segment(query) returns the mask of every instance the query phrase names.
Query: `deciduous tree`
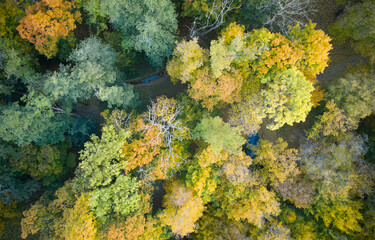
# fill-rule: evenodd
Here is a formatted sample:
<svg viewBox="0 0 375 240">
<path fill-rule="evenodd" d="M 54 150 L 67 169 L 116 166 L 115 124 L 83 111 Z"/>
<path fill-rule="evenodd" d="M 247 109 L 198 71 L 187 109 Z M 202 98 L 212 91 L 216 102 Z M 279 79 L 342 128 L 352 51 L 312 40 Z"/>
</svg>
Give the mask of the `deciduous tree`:
<svg viewBox="0 0 375 240">
<path fill-rule="evenodd" d="M 164 197 L 164 201 L 163 204 L 165 208 L 163 212 L 161 213 L 160 218 L 164 225 L 169 225 L 171 228 L 173 233 L 178 236 L 183 237 L 190 233 L 194 232 L 196 223 L 203 214 L 204 208 L 202 199 L 195 195 L 193 190 L 185 186 L 182 181 L 174 180 L 166 185 L 165 189 L 167 193 Z"/>
<path fill-rule="evenodd" d="M 299 122 L 304 121 L 312 107 L 311 98 L 311 93 L 314 89 L 311 82 L 307 81 L 302 73 L 294 68 L 292 68 L 282 72 L 274 77 L 266 78 L 261 80 L 269 85 L 269 89 L 262 90 L 261 94 L 263 98 L 263 107 L 266 114 L 273 122 L 267 126 L 270 130 L 275 130 L 283 126 L 285 123 L 291 125 L 295 122 Z"/>
<path fill-rule="evenodd" d="M 241 148 L 243 144 L 247 141 L 241 136 L 239 129 L 235 127 L 231 127 L 228 123 L 223 122 L 223 120 L 219 117 L 214 118 L 210 117 L 208 118 L 203 118 L 197 126 L 194 131 L 194 138 L 198 139 L 202 139 L 206 142 L 210 144 L 210 148 L 214 153 L 219 154 L 222 150 L 227 151 L 231 154 L 240 154 L 242 150 Z"/>
<path fill-rule="evenodd" d="M 75 9 L 75 3 L 68 0 L 42 0 L 29 7 L 26 12 L 27 15 L 20 21 L 20 24 L 17 28 L 22 38 L 28 39 L 40 53 L 45 55 L 50 58 L 57 54 L 58 49 L 57 44 L 60 39 L 73 39 L 72 31 L 76 28 L 75 22 L 81 22 L 81 15 L 79 11 Z"/>
</svg>

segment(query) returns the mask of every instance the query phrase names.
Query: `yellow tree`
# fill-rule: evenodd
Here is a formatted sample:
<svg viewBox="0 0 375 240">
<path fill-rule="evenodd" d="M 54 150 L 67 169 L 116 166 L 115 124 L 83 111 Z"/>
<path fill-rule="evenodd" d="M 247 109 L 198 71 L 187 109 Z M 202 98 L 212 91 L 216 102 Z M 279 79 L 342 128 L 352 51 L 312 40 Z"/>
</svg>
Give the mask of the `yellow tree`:
<svg viewBox="0 0 375 240">
<path fill-rule="evenodd" d="M 167 193 L 164 197 L 164 200 L 163 204 L 165 208 L 160 217 L 162 223 L 171 227 L 172 231 L 175 235 L 183 237 L 192 232 L 194 232 L 196 223 L 203 214 L 204 209 L 203 200 L 197 196 L 191 188 L 186 187 L 182 181 L 174 179 L 167 184 L 165 188 Z"/>
<path fill-rule="evenodd" d="M 89 204 L 90 204 L 89 199 L 90 198 L 89 194 L 82 194 L 77 200 L 74 207 L 64 212 L 63 217 L 66 221 L 65 227 L 63 232 L 63 236 L 65 239 L 78 240 L 82 239 L 91 240 L 97 239 L 97 231 L 96 227 L 97 223 L 96 218 L 93 211 L 91 211 Z"/>
<path fill-rule="evenodd" d="M 73 40 L 72 32 L 76 27 L 75 21 L 81 22 L 81 15 L 79 11 L 75 9 L 75 3 L 68 0 L 42 0 L 29 7 L 26 12 L 27 15 L 20 21 L 20 24 L 17 29 L 21 37 L 28 40 L 35 45 L 36 50 L 50 58 L 57 54 L 57 44 L 60 39 L 67 39 L 71 41 Z"/>
</svg>

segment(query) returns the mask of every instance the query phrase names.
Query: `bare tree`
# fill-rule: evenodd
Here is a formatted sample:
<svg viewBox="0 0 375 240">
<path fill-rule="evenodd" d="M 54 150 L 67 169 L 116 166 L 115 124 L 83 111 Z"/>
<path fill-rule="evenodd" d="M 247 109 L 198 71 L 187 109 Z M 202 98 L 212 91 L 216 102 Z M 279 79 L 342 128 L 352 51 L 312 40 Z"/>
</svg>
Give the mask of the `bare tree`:
<svg viewBox="0 0 375 240">
<path fill-rule="evenodd" d="M 267 26 L 273 31 L 281 31 L 286 36 L 289 26 L 293 26 L 297 24 L 303 25 L 310 19 L 309 17 L 312 13 L 316 12 L 312 4 L 314 0 L 274 0 L 270 2 L 262 7 L 261 12 L 265 12 L 272 8 L 272 14 L 269 15 L 267 20 L 263 24 L 263 26 Z"/>
<path fill-rule="evenodd" d="M 150 131 L 154 131 L 154 135 L 148 143 L 150 145 L 155 145 L 162 144 L 166 149 L 165 155 L 161 156 L 162 164 L 162 168 L 166 170 L 173 166 L 178 167 L 179 165 L 178 159 L 186 160 L 174 151 L 174 145 L 176 141 L 182 141 L 187 138 L 191 136 L 189 129 L 183 125 L 181 121 L 177 119 L 182 109 L 181 105 L 177 103 L 177 101 L 172 99 L 168 99 L 165 97 L 161 97 L 155 102 L 152 101 L 150 106 L 148 106 L 148 111 L 144 115 L 144 128 L 143 132 L 145 133 Z"/>
<path fill-rule="evenodd" d="M 235 4 L 233 4 L 235 0 L 220 0 L 218 1 L 214 0 L 212 8 L 207 17 L 204 23 L 202 24 L 198 22 L 198 18 L 195 18 L 195 19 L 191 28 L 189 28 L 190 32 L 190 38 L 196 37 L 199 36 L 203 36 L 216 29 L 221 26 L 224 22 L 224 18 L 227 13 L 239 8 L 242 6 L 232 6 Z"/>
<path fill-rule="evenodd" d="M 126 129 L 126 128 L 131 117 L 131 113 L 129 114 L 124 110 L 120 110 L 116 108 L 111 112 L 111 113 L 108 119 L 106 120 L 114 126 L 116 131 L 118 132 L 122 129 Z"/>
</svg>

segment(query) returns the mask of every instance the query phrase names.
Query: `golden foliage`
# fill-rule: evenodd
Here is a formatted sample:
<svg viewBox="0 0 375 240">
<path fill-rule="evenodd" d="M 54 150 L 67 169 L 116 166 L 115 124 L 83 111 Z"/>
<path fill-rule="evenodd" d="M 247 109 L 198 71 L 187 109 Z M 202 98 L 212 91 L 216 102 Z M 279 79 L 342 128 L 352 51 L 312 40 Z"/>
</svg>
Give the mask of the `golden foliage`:
<svg viewBox="0 0 375 240">
<path fill-rule="evenodd" d="M 72 36 L 71 32 L 76 28 L 75 21 L 81 22 L 81 15 L 79 11 L 75 11 L 75 3 L 68 0 L 42 0 L 29 7 L 26 12 L 27 15 L 20 21 L 20 24 L 17 28 L 21 37 L 28 40 L 35 45 L 36 50 L 50 58 L 58 53 L 57 44 L 60 39 L 67 39 L 71 41 L 73 36 Z"/>
</svg>

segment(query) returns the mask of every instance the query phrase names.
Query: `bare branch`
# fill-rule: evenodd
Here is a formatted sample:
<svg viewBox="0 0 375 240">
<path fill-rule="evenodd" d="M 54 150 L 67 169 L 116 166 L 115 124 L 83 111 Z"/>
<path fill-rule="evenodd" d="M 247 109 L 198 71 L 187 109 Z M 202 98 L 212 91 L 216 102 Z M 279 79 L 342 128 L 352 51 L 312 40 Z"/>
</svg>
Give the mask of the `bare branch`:
<svg viewBox="0 0 375 240">
<path fill-rule="evenodd" d="M 239 8 L 242 6 L 233 6 L 233 4 L 235 0 L 220 0 L 218 4 L 216 0 L 214 0 L 212 8 L 207 17 L 205 21 L 205 23 L 201 24 L 197 22 L 198 19 L 196 18 L 193 23 L 191 28 L 189 28 L 190 34 L 190 38 L 196 37 L 199 36 L 203 36 L 220 27 L 224 22 L 224 18 L 227 13 Z"/>
<path fill-rule="evenodd" d="M 313 7 L 312 2 L 314 0 L 274 0 L 267 5 L 262 7 L 262 10 L 275 8 L 276 10 L 266 21 L 262 26 L 268 26 L 273 31 L 281 31 L 286 36 L 289 26 L 293 26 L 297 24 L 303 25 L 310 19 L 309 16 L 316 11 Z"/>
<path fill-rule="evenodd" d="M 157 145 L 162 144 L 166 149 L 165 155 L 161 156 L 162 167 L 165 172 L 168 169 L 174 168 L 178 169 L 180 164 L 178 160 L 187 161 L 183 157 L 176 153 L 173 149 L 176 141 L 182 141 L 187 138 L 191 136 L 190 130 L 182 124 L 181 120 L 177 120 L 177 118 L 180 113 L 182 109 L 181 105 L 174 101 L 170 101 L 162 99 L 156 103 L 152 101 L 150 106 L 148 106 L 148 111 L 144 115 L 144 129 L 144 133 L 151 131 L 154 131 L 154 137 L 148 141 L 147 145 Z"/>
</svg>

